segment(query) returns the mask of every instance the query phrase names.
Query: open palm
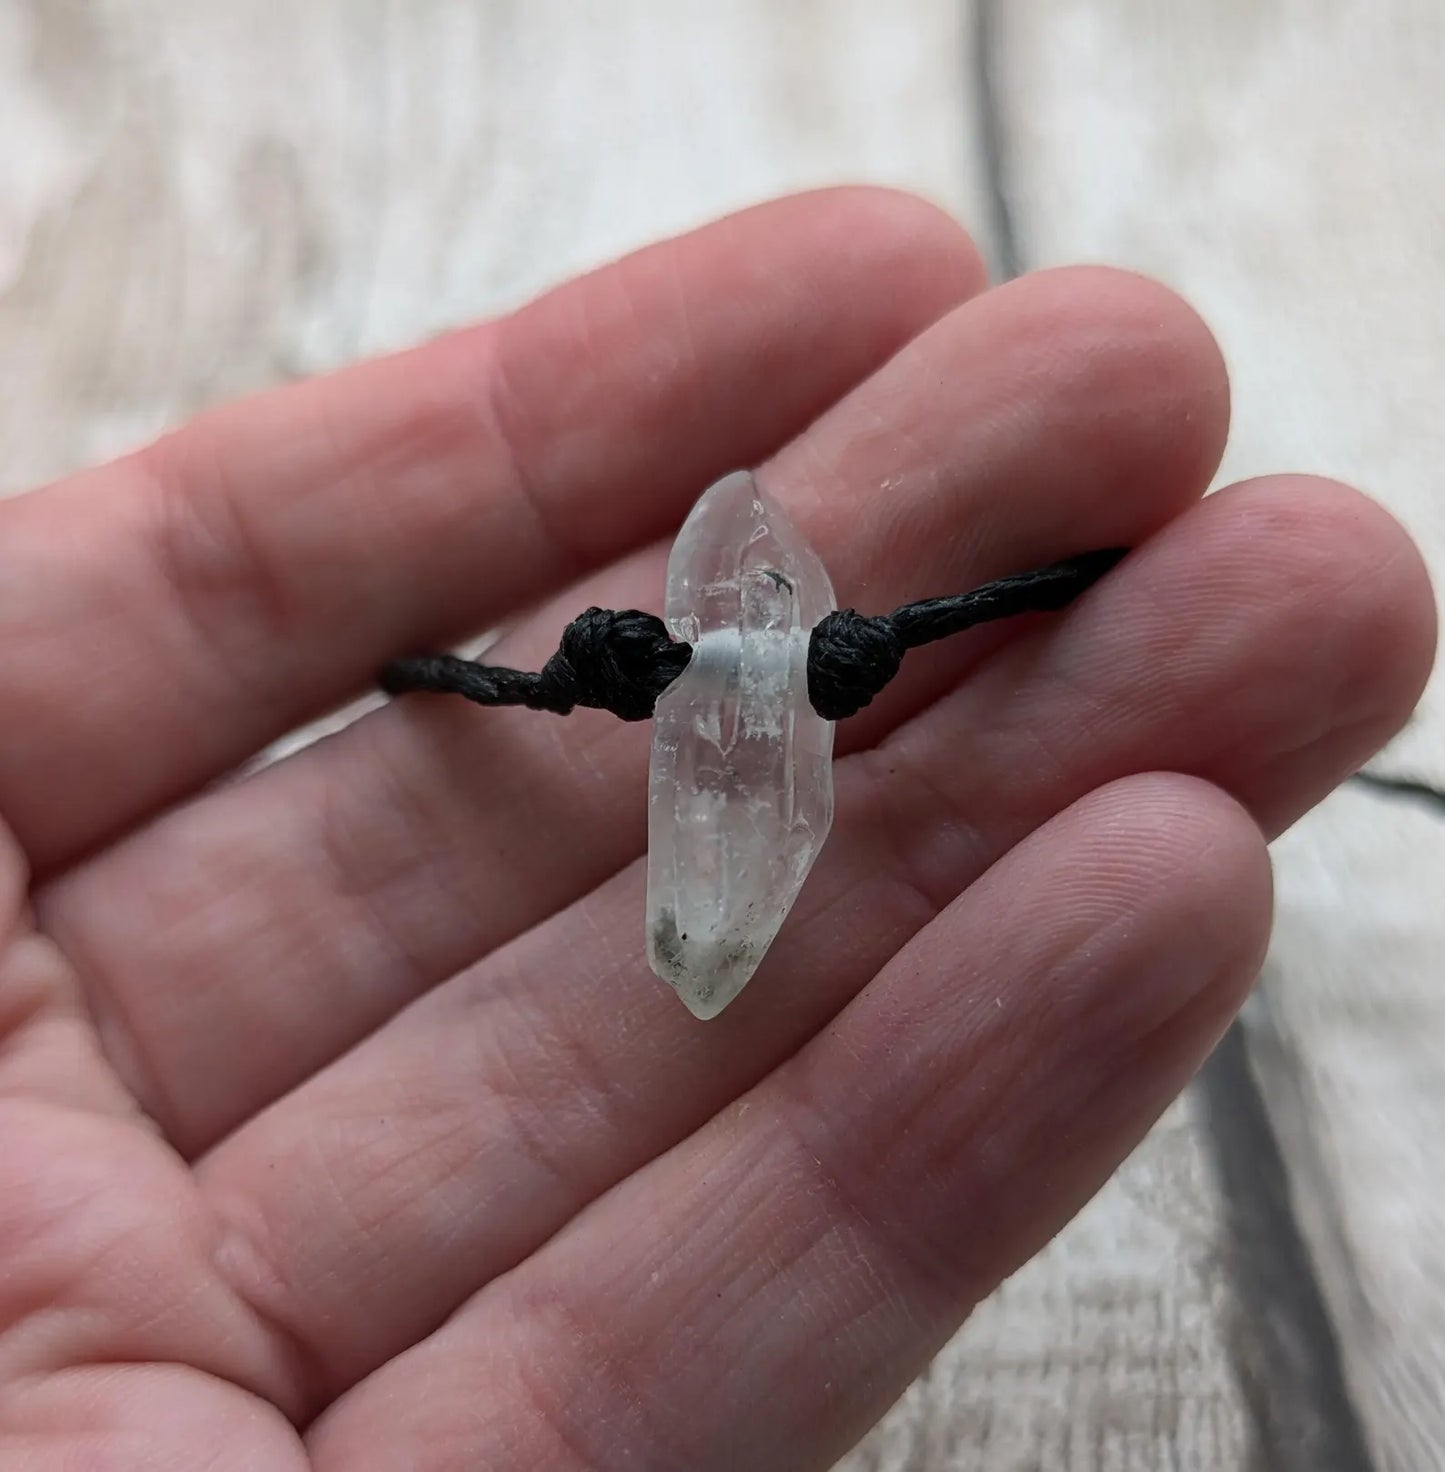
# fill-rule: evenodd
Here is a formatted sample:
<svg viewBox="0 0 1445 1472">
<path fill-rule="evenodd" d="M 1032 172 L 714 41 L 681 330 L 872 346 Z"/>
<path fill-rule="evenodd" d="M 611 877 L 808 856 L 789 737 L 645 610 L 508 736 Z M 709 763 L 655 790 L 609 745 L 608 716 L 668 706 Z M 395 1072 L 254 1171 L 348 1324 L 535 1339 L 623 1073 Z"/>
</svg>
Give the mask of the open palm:
<svg viewBox="0 0 1445 1472">
<path fill-rule="evenodd" d="M 439 1472 L 455 1469 L 821 1469 L 866 1429 L 971 1309 L 1093 1193 L 1209 1050 L 1257 972 L 1271 910 L 1265 840 L 1325 794 L 1404 721 L 1431 659 L 1431 604 L 1418 560 L 1398 527 L 1355 492 L 1298 476 L 1242 484 L 1201 503 L 1226 435 L 1227 387 L 1216 347 L 1188 308 L 1156 284 L 1096 268 L 1043 273 L 985 293 L 976 254 L 952 224 L 915 200 L 855 189 L 778 202 L 628 259 L 506 318 L 390 359 L 215 413 L 140 454 L 0 507 L 0 1313 L 0 1468 Z M 498 662 L 535 668 L 583 605 L 658 607 L 667 535 L 709 480 L 751 463 L 821 551 L 844 601 L 874 612 L 1101 545 L 1139 549 L 1065 615 L 982 631 L 919 655 L 874 708 L 840 728 L 835 834 L 758 979 L 719 1021 L 701 1025 L 647 972 L 641 953 L 647 727 L 411 698 L 249 775 L 228 777 L 271 742 L 359 690 L 387 657 L 502 624 Z"/>
</svg>

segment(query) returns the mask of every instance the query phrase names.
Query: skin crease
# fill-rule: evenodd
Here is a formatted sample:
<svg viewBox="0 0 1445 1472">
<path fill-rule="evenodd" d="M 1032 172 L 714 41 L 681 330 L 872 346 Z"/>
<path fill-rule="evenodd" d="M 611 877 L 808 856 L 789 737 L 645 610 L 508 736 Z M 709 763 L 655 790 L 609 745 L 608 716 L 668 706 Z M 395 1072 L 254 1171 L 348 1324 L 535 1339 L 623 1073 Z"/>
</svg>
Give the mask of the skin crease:
<svg viewBox="0 0 1445 1472">
<path fill-rule="evenodd" d="M 974 247 L 932 207 L 882 190 L 839 190 L 775 203 L 643 253 L 504 318 L 394 358 L 216 412 L 154 448 L 0 507 L 0 1263 L 0 1469 L 332 1469 L 824 1468 L 880 1414 L 970 1310 L 1095 1192 L 1205 1056 L 1254 980 L 1269 928 L 1267 838 L 1319 800 L 1405 721 L 1433 658 L 1433 604 L 1417 554 L 1392 520 L 1354 490 L 1301 476 L 1269 477 L 1199 501 L 1224 445 L 1228 392 L 1216 347 L 1191 310 L 1159 285 L 1100 269 L 1047 272 L 986 292 Z M 752 463 L 821 551 L 844 602 L 879 609 L 1098 545 L 1137 550 L 1071 610 L 920 651 L 877 707 L 840 729 L 835 833 L 764 970 L 720 1020 L 699 1025 L 647 975 L 640 953 L 645 728 L 415 698 L 249 778 L 213 785 L 269 741 L 356 690 L 387 656 L 503 621 L 501 660 L 535 668 L 580 605 L 656 606 L 667 537 L 702 483 Z"/>
</svg>

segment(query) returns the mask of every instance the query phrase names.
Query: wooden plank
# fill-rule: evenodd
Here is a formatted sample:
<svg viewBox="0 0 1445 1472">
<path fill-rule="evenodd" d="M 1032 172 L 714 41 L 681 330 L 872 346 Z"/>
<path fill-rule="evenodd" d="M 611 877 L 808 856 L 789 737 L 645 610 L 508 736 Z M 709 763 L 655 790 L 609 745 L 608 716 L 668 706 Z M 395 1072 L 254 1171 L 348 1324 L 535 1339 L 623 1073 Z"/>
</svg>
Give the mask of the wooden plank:
<svg viewBox="0 0 1445 1472">
<path fill-rule="evenodd" d="M 309 0 L 280 14 L 270 0 L 95 0 L 0 0 L 0 136 L 26 139 L 26 147 L 0 149 L 0 484 L 12 490 L 114 452 L 220 398 L 346 362 L 497 310 L 578 269 L 760 197 L 859 177 L 914 188 L 967 216 L 980 213 L 982 173 L 956 82 L 966 34 L 954 0 L 910 0 L 908 26 L 881 23 L 870 0 L 618 2 L 518 0 L 459 6 L 451 0 Z"/>
<path fill-rule="evenodd" d="M 1445 831 L 1439 813 L 1414 801 L 1352 785 L 1337 794 L 1279 844 L 1277 930 L 1266 981 L 1246 1018 L 1251 1051 L 1265 1097 L 1288 1152 L 1292 1189 L 1303 1231 L 1325 1283 L 1347 1372 L 1379 1472 L 1411 1472 L 1438 1465 L 1445 1448 L 1445 1200 L 1438 1158 L 1445 1131 L 1445 997 L 1439 959 L 1445 952 L 1445 918 L 1440 905 Z"/>
<path fill-rule="evenodd" d="M 1161 275 L 1191 296 L 1219 331 L 1236 385 L 1236 422 L 1223 478 L 1288 467 L 1325 472 L 1366 485 L 1412 529 L 1445 588 L 1445 507 L 1435 490 L 1445 431 L 1435 400 L 1445 373 L 1445 319 L 1432 307 L 1444 294 L 1445 100 L 1438 85 L 1445 13 L 1433 0 L 1285 0 L 1169 8 L 1159 0 L 1060 0 L 1047 6 L 1001 8 L 998 56 L 1010 201 L 1022 251 L 1031 264 L 1098 257 Z M 1445 1120 L 1445 1017 L 1436 976 L 1445 933 L 1439 901 L 1445 809 L 1354 786 L 1333 798 L 1277 846 L 1281 917 L 1270 966 L 1246 1025 L 1249 1051 L 1376 1468 L 1437 1466 L 1445 1440 L 1445 1231 L 1445 1184 L 1432 1163 Z M 1376 770 L 1445 784 L 1445 684 L 1438 675 L 1410 730 L 1379 759 Z"/>
<path fill-rule="evenodd" d="M 1222 480 L 1287 468 L 1334 475 L 1370 490 L 1412 530 L 1434 568 L 1445 570 L 1445 505 L 1438 488 L 1445 441 L 1438 386 L 1445 380 L 1445 267 L 1439 249 L 1445 229 L 1445 90 L 1438 84 L 1445 47 L 1445 6 L 1427 0 L 1234 0 L 1209 6 L 1171 6 L 1163 0 L 1053 0 L 1043 5 L 1000 7 L 996 56 L 1011 214 L 1029 265 L 1097 258 L 1158 275 L 1189 295 L 1220 335 L 1235 386 L 1234 424 Z M 1445 783 L 1445 675 L 1437 674 L 1416 721 L 1383 759 L 1383 768 Z"/>
</svg>

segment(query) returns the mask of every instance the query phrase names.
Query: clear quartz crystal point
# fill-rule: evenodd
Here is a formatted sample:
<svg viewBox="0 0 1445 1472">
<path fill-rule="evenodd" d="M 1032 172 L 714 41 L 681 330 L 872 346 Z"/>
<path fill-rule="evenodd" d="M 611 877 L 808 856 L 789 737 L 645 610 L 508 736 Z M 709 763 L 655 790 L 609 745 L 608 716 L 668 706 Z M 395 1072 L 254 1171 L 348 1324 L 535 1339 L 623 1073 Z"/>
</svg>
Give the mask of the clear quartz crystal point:
<svg viewBox="0 0 1445 1472">
<path fill-rule="evenodd" d="M 811 627 L 834 608 L 832 585 L 818 556 L 748 472 L 737 472 L 716 483 L 698 501 L 677 536 L 668 565 L 665 617 L 671 634 L 693 645 L 692 661 L 656 706 L 650 769 L 647 918 L 648 962 L 700 1019 L 716 1016 L 750 979 L 784 921 L 828 833 L 833 813 L 832 757 L 833 723 L 816 715 L 807 695 L 807 659 Z"/>
</svg>

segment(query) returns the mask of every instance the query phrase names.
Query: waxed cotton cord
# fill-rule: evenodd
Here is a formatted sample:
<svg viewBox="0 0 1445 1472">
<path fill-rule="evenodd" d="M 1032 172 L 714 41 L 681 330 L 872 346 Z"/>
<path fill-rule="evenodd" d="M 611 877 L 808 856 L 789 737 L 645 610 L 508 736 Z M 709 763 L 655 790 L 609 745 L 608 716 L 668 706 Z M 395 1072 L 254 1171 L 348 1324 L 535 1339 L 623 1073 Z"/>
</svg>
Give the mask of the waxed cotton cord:
<svg viewBox="0 0 1445 1472">
<path fill-rule="evenodd" d="M 808 666 L 810 699 L 817 713 L 827 719 L 840 720 L 864 708 L 898 673 L 905 652 L 985 623 L 1026 613 L 1062 609 L 1116 565 L 1125 554 L 1125 549 L 1104 549 L 1077 556 L 1040 569 L 999 579 L 966 593 L 909 603 L 887 615 L 868 617 L 848 608 L 829 614 L 812 630 Z"/>
<path fill-rule="evenodd" d="M 608 710 L 627 722 L 650 719 L 657 699 L 685 669 L 691 657 L 691 645 L 672 640 L 661 618 L 636 610 L 614 611 L 591 607 L 565 626 L 558 650 L 537 674 L 490 666 L 449 655 L 431 655 L 395 660 L 383 669 L 380 686 L 392 696 L 411 691 L 454 693 L 485 706 L 521 705 L 565 715 L 578 706 Z"/>
<path fill-rule="evenodd" d="M 635 610 L 615 611 L 589 607 L 565 627 L 558 650 L 537 674 L 490 666 L 450 655 L 425 655 L 394 660 L 381 672 L 380 685 L 391 696 L 415 691 L 456 694 L 484 706 L 518 705 L 565 715 L 578 706 L 608 710 L 627 722 L 651 718 L 658 698 L 688 666 L 692 647 L 671 638 L 661 618 Z M 965 593 L 906 604 L 890 614 L 867 616 L 846 608 L 826 615 L 811 632 L 808 661 L 809 697 L 818 715 L 831 720 L 843 719 L 864 708 L 897 675 L 906 651 L 994 620 L 1062 608 L 1104 576 L 1125 554 L 1125 548 L 1093 551 L 1036 570 L 999 579 Z"/>
</svg>

